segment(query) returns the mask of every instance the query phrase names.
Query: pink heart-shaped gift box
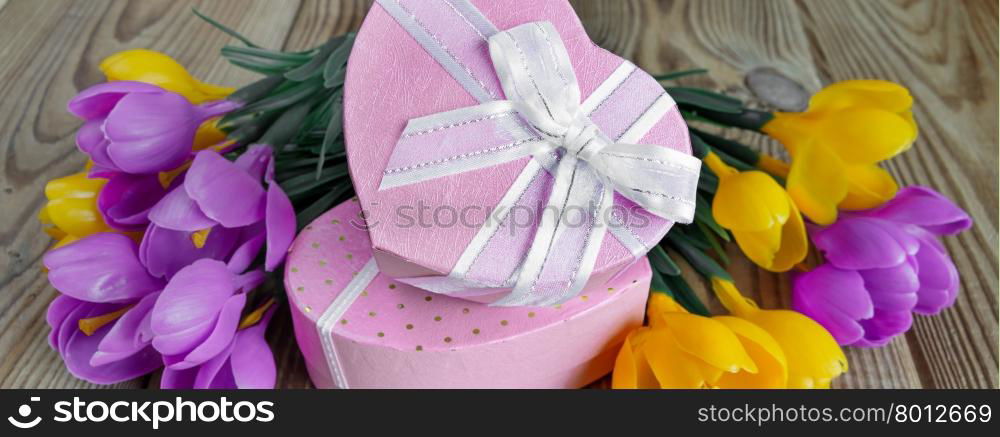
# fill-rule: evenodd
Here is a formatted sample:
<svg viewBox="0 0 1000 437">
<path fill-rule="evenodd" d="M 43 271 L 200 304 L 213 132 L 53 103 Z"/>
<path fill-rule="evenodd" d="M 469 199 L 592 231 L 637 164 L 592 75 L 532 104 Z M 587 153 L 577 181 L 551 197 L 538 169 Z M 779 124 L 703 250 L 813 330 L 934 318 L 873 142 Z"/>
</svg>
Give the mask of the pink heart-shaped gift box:
<svg viewBox="0 0 1000 437">
<path fill-rule="evenodd" d="M 285 279 L 298 345 L 304 356 L 311 379 L 318 388 L 579 388 L 612 371 L 616 354 L 628 332 L 641 325 L 651 277 L 649 263 L 644 257 L 606 284 L 585 290 L 580 296 L 558 306 L 537 308 L 497 307 L 422 291 L 372 271 L 371 243 L 364 228 L 358 201 L 348 201 L 327 212 L 302 231 L 293 244 L 286 262 Z"/>
<path fill-rule="evenodd" d="M 419 24 L 490 93 L 502 99 L 503 93 L 492 67 L 486 40 L 461 37 L 462 32 L 471 36 L 475 26 L 458 11 L 471 5 L 500 30 L 535 21 L 551 21 L 566 45 L 584 100 L 627 61 L 593 44 L 569 3 L 564 0 L 474 0 L 469 3 L 453 0 L 384 0 L 373 5 L 358 35 L 350 58 L 345 85 L 344 116 L 346 145 L 352 180 L 368 220 L 376 260 L 383 274 L 398 278 L 443 277 L 449 274 L 480 227 L 457 224 L 445 226 L 430 220 L 429 226 L 414 225 L 417 208 L 433 211 L 467 211 L 465 223 L 482 223 L 532 157 L 412 185 L 379 191 L 380 181 L 397 141 L 408 120 L 479 103 L 388 12 L 385 5 L 422 17 Z M 635 111 L 646 107 L 664 91 L 657 81 L 638 68 L 590 115 L 593 122 L 612 138 L 628 129 L 642 114 Z M 531 231 L 523 229 L 518 233 L 499 232 L 489 248 L 480 254 L 478 267 L 467 272 L 467 280 L 494 285 L 512 276 L 531 241 Z M 645 253 L 629 249 L 609 234 L 604 238 L 587 288 L 602 285 Z M 691 153 L 687 128 L 675 105 L 636 142 L 642 144 L 655 144 Z M 671 227 L 672 222 L 638 210 L 644 224 L 626 230 L 646 248 L 654 246 Z M 501 288 L 489 288 L 484 291 L 463 293 L 464 297 L 488 303 L 506 292 Z M 614 205 L 635 212 L 634 203 L 617 194 Z M 401 220 L 401 208 L 407 208 L 410 220 Z M 525 204 L 537 203 L 538 199 L 525 196 Z M 543 185 L 535 197 L 548 191 Z"/>
</svg>

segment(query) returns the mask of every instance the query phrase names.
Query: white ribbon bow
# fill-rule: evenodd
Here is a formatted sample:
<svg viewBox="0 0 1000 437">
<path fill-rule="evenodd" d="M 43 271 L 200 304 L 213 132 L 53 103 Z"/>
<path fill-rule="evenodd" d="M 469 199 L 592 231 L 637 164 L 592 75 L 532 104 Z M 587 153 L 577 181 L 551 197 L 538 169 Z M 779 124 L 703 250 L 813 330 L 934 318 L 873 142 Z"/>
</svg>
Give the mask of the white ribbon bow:
<svg viewBox="0 0 1000 437">
<path fill-rule="evenodd" d="M 555 28 L 548 22 L 532 22 L 489 36 L 490 55 L 507 100 L 500 100 L 410 120 L 397 146 L 396 154 L 408 138 L 432 132 L 446 136 L 439 144 L 467 141 L 469 125 L 486 120 L 495 121 L 514 140 L 501 147 L 493 147 L 403 168 L 388 168 L 379 189 L 386 189 L 509 162 L 531 154 L 542 160 L 557 159 L 557 164 L 550 169 L 554 179 L 547 205 L 543 211 L 530 249 L 522 263 L 512 292 L 494 304 L 499 305 L 549 305 L 569 299 L 578 294 L 592 271 L 607 228 L 607 217 L 616 192 L 633 201 L 651 213 L 679 223 L 690 223 L 694 214 L 697 185 L 701 161 L 691 156 L 662 146 L 617 143 L 605 136 L 589 118 L 581 104 L 580 89 L 566 49 Z M 571 280 L 559 290 L 539 290 L 536 286 L 554 257 L 566 269 L 566 257 L 576 259 L 577 264 L 570 267 Z M 559 239 L 573 223 L 585 223 L 590 227 L 582 253 L 559 253 Z M 483 136 L 495 135 L 496 125 L 483 127 Z"/>
</svg>

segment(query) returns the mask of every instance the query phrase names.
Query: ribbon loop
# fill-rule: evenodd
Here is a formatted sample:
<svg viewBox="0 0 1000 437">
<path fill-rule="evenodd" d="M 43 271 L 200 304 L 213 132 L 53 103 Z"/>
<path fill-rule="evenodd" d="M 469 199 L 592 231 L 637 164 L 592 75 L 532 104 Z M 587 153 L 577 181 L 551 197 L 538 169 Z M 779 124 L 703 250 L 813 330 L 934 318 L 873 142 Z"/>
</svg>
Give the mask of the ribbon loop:
<svg viewBox="0 0 1000 437">
<path fill-rule="evenodd" d="M 509 162 L 532 154 L 539 161 L 557 160 L 549 169 L 554 179 L 545 208 L 540 215 L 532 242 L 517 271 L 512 292 L 494 304 L 501 305 L 547 305 L 562 302 L 578 294 L 589 278 L 608 227 L 607 222 L 616 191 L 655 215 L 681 223 L 690 223 L 694 215 L 695 197 L 701 161 L 691 156 L 662 146 L 619 143 L 608 138 L 583 110 L 579 85 L 564 43 L 551 22 L 530 22 L 488 37 L 490 57 L 506 99 L 411 120 L 397 144 L 380 186 L 381 190 Z M 635 123 L 650 127 L 655 121 L 640 117 Z M 664 94 L 653 105 L 673 104 Z"/>
<path fill-rule="evenodd" d="M 533 22 L 520 25 L 492 36 L 488 39 L 490 55 L 507 99 L 515 102 L 516 110 L 534 126 L 545 134 L 554 137 L 564 136 L 566 130 L 580 115 L 580 92 L 576 76 L 565 47 L 555 28 L 548 22 Z"/>
</svg>

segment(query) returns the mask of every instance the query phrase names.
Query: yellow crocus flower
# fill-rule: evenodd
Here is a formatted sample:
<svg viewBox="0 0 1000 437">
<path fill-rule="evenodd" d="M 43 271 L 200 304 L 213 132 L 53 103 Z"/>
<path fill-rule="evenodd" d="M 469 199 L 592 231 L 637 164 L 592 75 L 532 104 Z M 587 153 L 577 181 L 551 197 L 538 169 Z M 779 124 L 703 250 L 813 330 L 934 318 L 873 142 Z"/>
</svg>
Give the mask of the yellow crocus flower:
<svg viewBox="0 0 1000 437">
<path fill-rule="evenodd" d="M 895 195 L 898 185 L 889 173 L 876 165 L 881 161 L 891 158 L 908 149 L 917 137 L 918 129 L 911 110 L 913 99 L 906 88 L 891 82 L 876 80 L 851 80 L 832 84 L 811 97 L 807 111 L 799 113 L 778 112 L 760 130 L 782 143 L 793 158 L 787 181 L 788 192 L 805 215 L 818 224 L 827 225 L 836 220 L 838 206 L 842 209 L 867 209 L 880 205 Z"/>
<path fill-rule="evenodd" d="M 48 201 L 43 207 L 39 214 L 39 220 L 46 226 L 45 231 L 59 242 L 54 247 L 60 247 L 90 235 L 111 230 L 102 217 L 97 206 L 97 196 L 108 180 L 88 178 L 86 170 L 64 177 L 51 180 L 46 184 L 44 192 Z"/>
<path fill-rule="evenodd" d="M 785 353 L 788 374 L 787 383 L 788 388 L 829 388 L 832 380 L 848 370 L 848 362 L 842 350 L 830 333 L 817 323 L 806 316 L 792 310 L 762 310 L 751 300 L 743 297 L 732 281 L 716 277 L 711 280 L 713 289 L 723 304 L 734 316 L 747 321 L 761 328 L 771 336 Z"/>
<path fill-rule="evenodd" d="M 182 95 L 188 99 L 191 103 L 198 104 L 208 101 L 223 99 L 235 90 L 233 88 L 220 86 L 204 83 L 195 78 L 179 63 L 165 54 L 156 51 L 145 49 L 133 49 L 116 53 L 103 60 L 98 67 L 104 73 L 108 81 L 116 81 L 123 80 L 149 83 Z"/>
<path fill-rule="evenodd" d="M 718 223 L 732 232 L 741 250 L 756 264 L 768 270 L 778 272 L 787 271 L 807 257 L 808 243 L 805 226 L 799 211 L 789 195 L 774 179 L 763 172 L 754 170 L 741 172 L 727 165 L 714 152 L 708 152 L 703 161 L 719 178 L 719 184 L 712 205 L 713 216 Z"/>
<path fill-rule="evenodd" d="M 649 326 L 639 328 L 629 334 L 616 360 L 612 381 L 612 388 L 781 388 L 785 386 L 787 374 L 784 354 L 772 337 L 762 329 L 736 317 L 704 317 L 688 313 L 670 297 L 663 293 L 655 292 L 651 294 L 648 311 Z"/>
</svg>

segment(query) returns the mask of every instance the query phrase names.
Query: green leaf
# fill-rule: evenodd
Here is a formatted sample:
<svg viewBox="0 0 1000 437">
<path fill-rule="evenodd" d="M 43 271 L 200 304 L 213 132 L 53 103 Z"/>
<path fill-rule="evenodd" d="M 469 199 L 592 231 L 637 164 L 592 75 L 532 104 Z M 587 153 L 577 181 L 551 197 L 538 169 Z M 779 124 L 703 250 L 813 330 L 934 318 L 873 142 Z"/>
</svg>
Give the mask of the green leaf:
<svg viewBox="0 0 1000 437">
<path fill-rule="evenodd" d="M 278 75 L 272 75 L 254 82 L 235 91 L 227 97 L 229 100 L 244 103 L 244 104 L 256 101 L 262 98 L 279 86 L 284 80 L 282 76 Z"/>
<path fill-rule="evenodd" d="M 296 215 L 297 229 L 300 230 L 306 226 L 334 205 L 338 199 L 352 189 L 352 184 L 348 181 L 340 184 L 333 187 L 325 194 L 308 206 L 300 210 Z"/>
<path fill-rule="evenodd" d="M 651 280 L 650 289 L 653 292 L 660 292 L 664 293 L 673 298 L 673 293 L 667 285 L 661 273 L 654 271 L 651 276 Z"/>
<path fill-rule="evenodd" d="M 314 171 L 309 172 L 280 182 L 283 189 L 289 197 L 307 192 L 319 186 L 330 182 L 338 178 L 347 176 L 348 172 L 346 163 L 340 163 L 323 169 L 318 179 Z"/>
<path fill-rule="evenodd" d="M 260 143 L 275 146 L 283 146 L 290 143 L 290 140 L 298 133 L 302 123 L 312 107 L 312 102 L 308 101 L 304 101 L 285 111 L 276 119 L 258 141 Z"/>
<path fill-rule="evenodd" d="M 250 40 L 241 34 L 209 17 L 203 14 L 195 8 L 192 8 L 192 12 L 197 16 L 219 30 L 237 39 L 249 47 L 259 48 L 259 46 L 250 41 Z"/>
<path fill-rule="evenodd" d="M 288 80 L 302 81 L 321 73 L 330 56 L 337 48 L 341 46 L 345 39 L 345 36 L 338 36 L 331 39 L 319 48 L 316 54 L 305 64 L 284 74 Z"/>
<path fill-rule="evenodd" d="M 711 148 L 712 151 L 724 162 L 728 165 L 735 168 L 740 171 L 746 171 L 757 170 L 754 166 L 734 157 L 730 155 L 724 151 L 716 148 Z"/>
<path fill-rule="evenodd" d="M 672 276 L 681 275 L 681 270 L 662 247 L 657 245 L 649 252 L 649 259 L 653 267 L 659 272 L 666 275 Z"/>
<path fill-rule="evenodd" d="M 708 165 L 702 165 L 698 182 L 698 189 L 713 194 L 715 193 L 719 182 L 718 177 L 708 169 Z"/>
<path fill-rule="evenodd" d="M 315 157 L 295 158 L 288 158 L 282 159 L 279 154 L 279 157 L 275 159 L 275 170 L 279 172 L 302 168 L 310 168 L 314 166 L 319 159 Z"/>
<path fill-rule="evenodd" d="M 670 246 L 679 252 L 685 259 L 698 273 L 707 278 L 715 276 L 725 279 L 732 280 L 728 272 L 713 259 L 707 255 L 695 245 L 689 237 L 684 236 L 678 232 L 671 232 L 667 234 L 666 240 Z"/>
<path fill-rule="evenodd" d="M 719 259 L 724 267 L 728 267 L 729 263 L 729 259 L 724 249 L 717 239 L 714 233 L 707 228 L 709 227 L 702 222 L 696 220 L 695 224 L 700 232 L 701 238 L 709 243 L 710 247 Z"/>
<path fill-rule="evenodd" d="M 672 292 L 676 300 L 690 312 L 696 314 L 707 317 L 711 315 L 708 309 L 683 277 L 679 276 L 673 277 L 665 277 L 664 280 L 667 286 Z"/>
<path fill-rule="evenodd" d="M 684 70 L 657 75 L 652 76 L 658 81 L 669 81 L 678 79 L 687 76 L 704 74 L 708 73 L 708 70 L 703 68 L 692 69 Z"/>
<path fill-rule="evenodd" d="M 666 89 L 674 100 L 680 105 L 686 105 L 718 112 L 727 113 L 740 113 L 743 109 L 742 101 L 722 94 L 699 88 L 685 87 L 666 87 Z"/>
<path fill-rule="evenodd" d="M 249 59 L 259 59 L 263 61 L 272 61 L 287 64 L 295 64 L 300 65 L 308 62 L 315 57 L 308 52 L 288 52 L 265 49 L 257 47 L 245 47 L 226 45 L 221 50 L 223 56 L 237 56 Z"/>
<path fill-rule="evenodd" d="M 318 178 L 326 159 L 326 155 L 328 150 L 333 148 L 334 143 L 341 134 L 343 125 L 342 111 L 343 105 L 339 101 L 333 105 L 334 109 L 331 114 L 327 128 L 320 149 L 319 160 L 316 167 L 317 177 Z"/>
<path fill-rule="evenodd" d="M 219 123 L 220 128 L 227 132 L 227 139 L 234 141 L 241 144 L 249 144 L 255 142 L 271 125 L 281 114 L 279 111 L 270 111 L 265 113 L 255 114 L 247 114 L 246 119 L 238 123 L 230 122 L 223 124 L 226 121 L 225 116 Z"/>
<path fill-rule="evenodd" d="M 324 66 L 323 73 L 325 87 L 330 88 L 338 87 L 343 85 L 346 71 L 346 63 L 354 42 L 355 34 L 347 34 L 344 42 L 332 53 Z"/>
<path fill-rule="evenodd" d="M 722 151 L 734 158 L 752 166 L 756 164 L 759 160 L 759 153 L 755 150 L 737 141 L 728 139 L 721 136 L 702 131 L 695 128 L 690 128 L 691 132 L 699 137 L 712 148 Z"/>
<path fill-rule="evenodd" d="M 695 222 L 702 223 L 714 232 L 719 237 L 726 241 L 731 241 L 729 233 L 715 221 L 711 211 L 711 203 L 700 193 L 696 193 Z"/>
<path fill-rule="evenodd" d="M 704 159 L 710 149 L 703 139 L 692 131 L 689 136 L 692 148 L 692 155 L 699 159 Z"/>
<path fill-rule="evenodd" d="M 295 84 L 272 94 L 265 98 L 247 105 L 223 118 L 223 122 L 228 118 L 235 118 L 248 113 L 261 112 L 270 110 L 286 108 L 316 95 L 317 91 L 321 90 L 321 80 L 317 79 L 301 82 L 291 82 Z"/>
</svg>

